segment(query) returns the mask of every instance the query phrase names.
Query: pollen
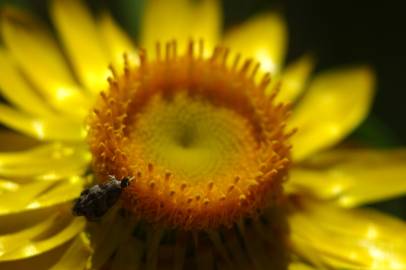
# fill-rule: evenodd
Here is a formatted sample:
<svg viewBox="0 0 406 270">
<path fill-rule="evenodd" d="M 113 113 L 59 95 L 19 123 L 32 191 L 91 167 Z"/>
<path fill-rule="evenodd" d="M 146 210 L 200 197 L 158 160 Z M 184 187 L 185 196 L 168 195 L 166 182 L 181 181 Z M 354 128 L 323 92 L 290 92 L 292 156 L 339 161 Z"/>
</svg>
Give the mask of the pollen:
<svg viewBox="0 0 406 270">
<path fill-rule="evenodd" d="M 259 65 L 250 60 L 242 61 L 240 56 L 231 57 L 228 48 L 217 47 L 209 58 L 204 56 L 203 43 L 190 42 L 186 53 L 178 54 L 176 41 L 161 46 L 158 42 L 154 59 L 148 59 L 146 52 L 140 52 L 139 64 L 132 63 L 126 58 L 124 71 L 120 73 L 111 68 L 113 76 L 109 80 L 109 89 L 101 94 L 89 119 L 88 139 L 93 157 L 93 169 L 102 183 L 111 174 L 117 178 L 134 177 L 132 183 L 124 190 L 121 198 L 123 207 L 138 218 L 154 224 L 187 230 L 208 229 L 232 225 L 242 218 L 255 216 L 268 206 L 276 206 L 283 197 L 282 186 L 286 178 L 290 162 L 290 146 L 287 139 L 294 133 L 286 130 L 286 120 L 289 114 L 289 105 L 274 103 L 279 87 L 272 89 L 270 96 L 265 93 L 270 84 L 270 74 L 260 74 Z"/>
</svg>

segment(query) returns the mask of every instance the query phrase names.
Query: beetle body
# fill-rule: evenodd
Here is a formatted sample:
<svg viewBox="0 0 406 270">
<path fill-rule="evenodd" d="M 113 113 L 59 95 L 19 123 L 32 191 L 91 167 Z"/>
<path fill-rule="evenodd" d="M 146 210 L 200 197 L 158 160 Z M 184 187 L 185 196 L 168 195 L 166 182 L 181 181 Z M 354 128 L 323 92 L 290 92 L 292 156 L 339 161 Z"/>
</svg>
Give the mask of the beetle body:
<svg viewBox="0 0 406 270">
<path fill-rule="evenodd" d="M 97 184 L 81 192 L 80 197 L 76 201 L 73 207 L 72 211 L 74 215 L 79 216 L 84 216 L 87 220 L 92 221 L 96 221 L 100 219 L 118 200 L 123 190 L 130 184 L 131 178 L 127 177 L 123 178 L 121 181 L 117 180 L 114 176 L 109 176 L 109 181 L 101 184 Z"/>
</svg>

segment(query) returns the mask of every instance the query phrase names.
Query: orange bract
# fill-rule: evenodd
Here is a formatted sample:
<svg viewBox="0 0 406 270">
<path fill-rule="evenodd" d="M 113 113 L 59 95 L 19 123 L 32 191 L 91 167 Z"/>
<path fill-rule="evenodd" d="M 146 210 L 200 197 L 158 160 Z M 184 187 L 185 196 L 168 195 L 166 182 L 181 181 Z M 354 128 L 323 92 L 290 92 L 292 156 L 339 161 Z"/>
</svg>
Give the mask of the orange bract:
<svg viewBox="0 0 406 270">
<path fill-rule="evenodd" d="M 283 104 L 273 105 L 277 90 L 275 88 L 270 96 L 265 96 L 265 88 L 269 85 L 270 76 L 266 73 L 260 82 L 256 82 L 260 66 L 248 60 L 240 64 L 238 55 L 229 63 L 229 51 L 224 48 L 216 48 L 210 58 L 203 58 L 203 44 L 199 43 L 195 52 L 195 43 L 190 42 L 189 48 L 185 54 L 177 55 L 176 41 L 167 44 L 163 51 L 157 43 L 156 59 L 148 60 L 145 52 L 140 53 L 140 66 L 132 67 L 127 59 L 123 76 L 112 69 L 114 77 L 109 79 L 110 89 L 102 94 L 89 121 L 89 141 L 92 153 L 95 173 L 103 180 L 110 174 L 120 178 L 127 176 L 134 176 L 135 180 L 123 193 L 123 206 L 138 217 L 153 223 L 185 229 L 205 229 L 217 227 L 222 225 L 229 226 L 241 218 L 253 215 L 270 204 L 277 204 L 282 195 L 282 183 L 285 178 L 290 161 L 290 147 L 286 141 L 292 133 L 285 132 L 285 122 L 289 112 L 289 106 Z M 149 144 L 150 137 L 162 135 L 155 132 L 157 124 L 144 119 L 155 119 L 155 108 L 176 104 L 179 95 L 193 106 L 208 108 L 214 117 L 220 116 L 216 121 L 220 121 L 219 127 L 224 126 L 224 131 L 212 132 L 204 136 L 212 137 L 220 144 L 225 134 L 237 142 L 228 155 L 232 155 L 232 161 L 222 159 L 229 159 L 226 155 L 216 159 L 220 165 L 228 164 L 206 174 L 204 170 L 192 176 L 168 165 L 148 155 Z M 149 130 L 143 138 L 140 134 L 145 130 Z M 167 116 L 158 113 L 160 119 Z M 209 126 L 213 124 L 208 116 Z"/>
</svg>

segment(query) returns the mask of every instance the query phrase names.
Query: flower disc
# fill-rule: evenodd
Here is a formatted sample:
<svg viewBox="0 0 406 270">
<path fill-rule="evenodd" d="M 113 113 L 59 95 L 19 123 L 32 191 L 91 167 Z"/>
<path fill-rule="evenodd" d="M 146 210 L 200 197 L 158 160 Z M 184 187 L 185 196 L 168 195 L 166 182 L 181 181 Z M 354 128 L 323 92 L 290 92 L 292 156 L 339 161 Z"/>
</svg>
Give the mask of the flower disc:
<svg viewBox="0 0 406 270">
<path fill-rule="evenodd" d="M 251 65 L 251 60 L 239 65 L 237 56 L 232 64 L 228 63 L 228 49 L 217 48 L 209 59 L 204 58 L 201 44 L 197 54 L 191 42 L 187 53 L 177 56 L 175 43 L 169 43 L 163 55 L 158 44 L 155 60 L 148 61 L 144 52 L 140 57 L 140 64 L 134 67 L 127 63 L 124 74 L 120 76 L 113 70 L 114 78 L 110 79 L 110 89 L 102 94 L 90 119 L 89 141 L 93 155 L 95 173 L 103 180 L 112 174 L 118 178 L 133 176 L 134 180 L 123 192 L 123 206 L 142 219 L 167 226 L 188 229 L 204 229 L 231 225 L 241 218 L 253 215 L 270 204 L 276 204 L 280 198 L 289 160 L 290 147 L 286 142 L 291 133 L 284 132 L 285 121 L 289 111 L 287 106 L 281 104 L 274 106 L 273 101 L 277 91 L 270 96 L 265 96 L 265 89 L 269 83 L 269 76 L 265 74 L 261 82 L 256 83 L 258 65 Z"/>
</svg>

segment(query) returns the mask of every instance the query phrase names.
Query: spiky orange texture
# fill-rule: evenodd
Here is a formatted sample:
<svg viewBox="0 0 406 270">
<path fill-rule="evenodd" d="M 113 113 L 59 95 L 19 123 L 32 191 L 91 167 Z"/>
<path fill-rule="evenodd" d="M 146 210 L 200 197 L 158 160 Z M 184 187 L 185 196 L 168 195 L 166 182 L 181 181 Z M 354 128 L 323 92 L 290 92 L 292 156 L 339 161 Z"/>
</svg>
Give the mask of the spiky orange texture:
<svg viewBox="0 0 406 270">
<path fill-rule="evenodd" d="M 136 180 L 123 192 L 123 205 L 135 215 L 152 223 L 189 230 L 214 228 L 222 225 L 230 226 L 241 218 L 254 215 L 269 204 L 276 204 L 282 195 L 282 184 L 289 166 L 290 150 L 287 140 L 292 133 L 285 132 L 285 122 L 289 112 L 289 106 L 283 104 L 273 105 L 279 87 L 275 88 L 270 96 L 265 96 L 265 90 L 270 84 L 270 75 L 266 74 L 258 81 L 259 66 L 250 60 L 240 63 L 240 55 L 230 60 L 228 49 L 217 47 L 210 58 L 203 58 L 203 44 L 199 43 L 196 52 L 194 43 L 190 42 L 187 52 L 178 56 L 176 42 L 169 42 L 163 51 L 157 43 L 156 59 L 148 60 L 145 52 L 140 52 L 140 65 L 132 66 L 127 59 L 124 74 L 120 75 L 112 68 L 113 77 L 109 79 L 110 89 L 102 93 L 89 122 L 89 142 L 93 157 L 94 170 L 102 181 L 110 174 L 117 177 L 134 176 Z M 168 168 L 145 158 L 139 150 L 141 142 L 133 135 L 139 119 L 154 97 L 161 96 L 170 101 L 181 90 L 188 96 L 203 99 L 215 107 L 226 109 L 242 119 L 242 126 L 235 131 L 237 135 L 244 139 L 243 146 L 245 153 L 239 156 L 239 161 L 231 168 L 225 168 L 221 174 L 208 177 L 199 175 L 203 180 L 196 181 L 175 173 Z"/>
</svg>

